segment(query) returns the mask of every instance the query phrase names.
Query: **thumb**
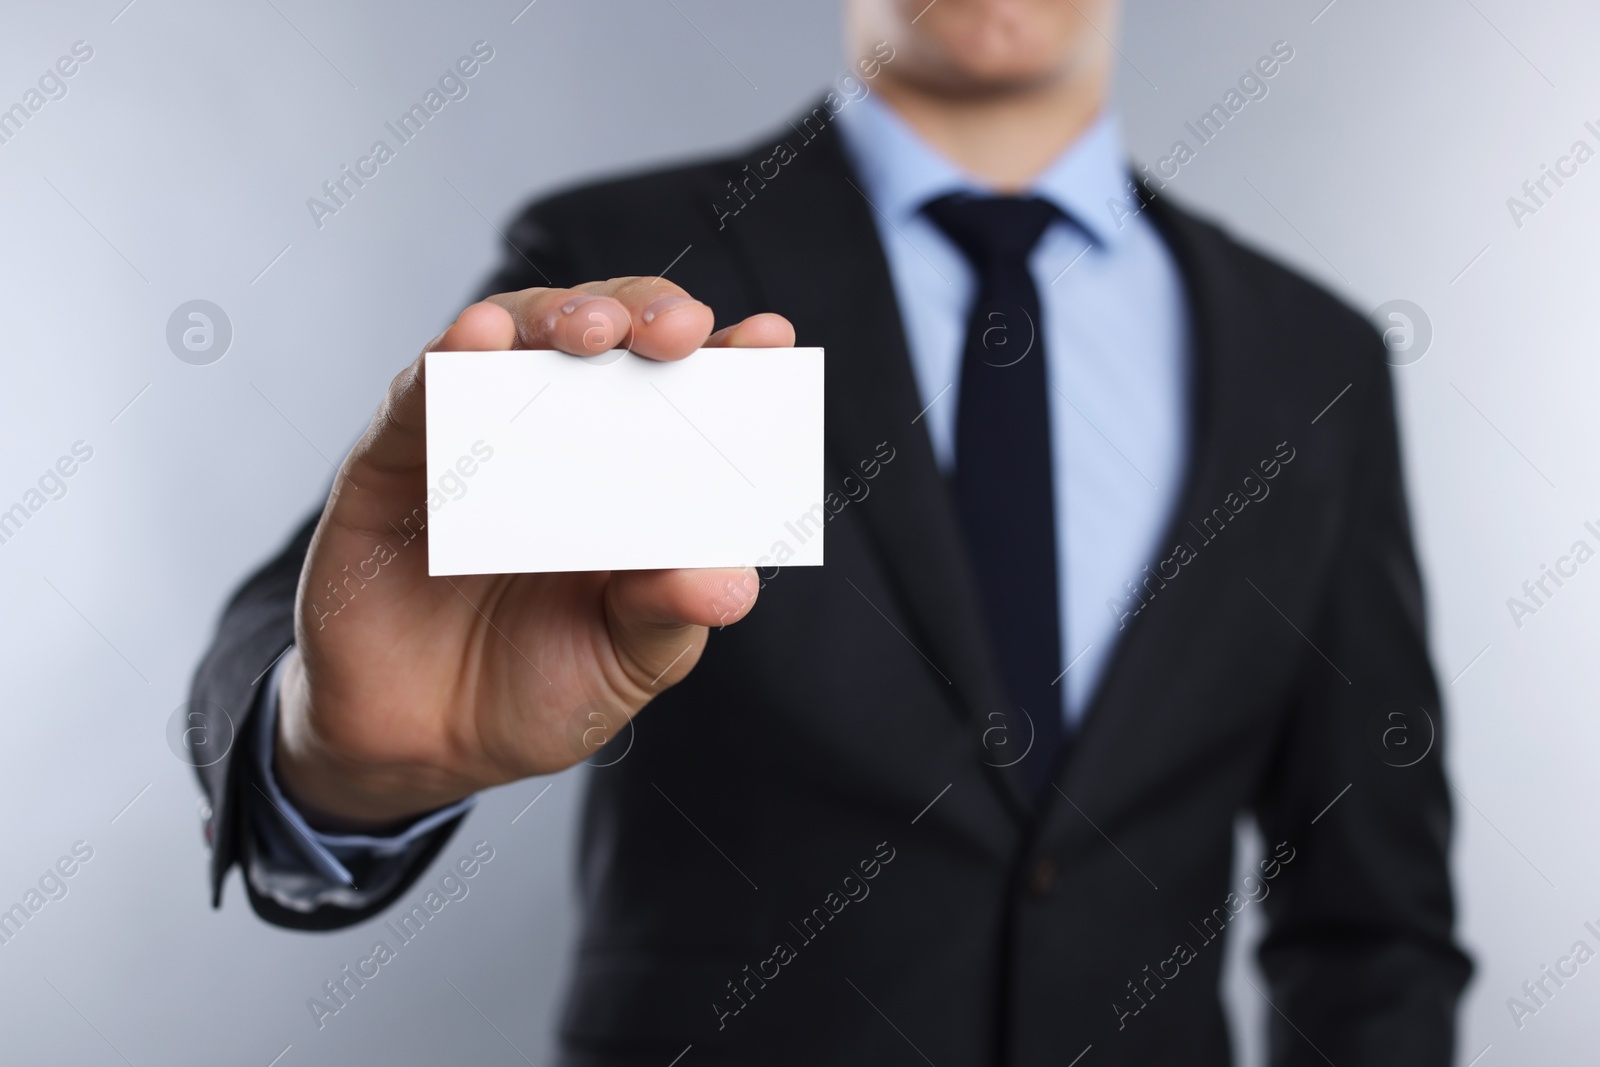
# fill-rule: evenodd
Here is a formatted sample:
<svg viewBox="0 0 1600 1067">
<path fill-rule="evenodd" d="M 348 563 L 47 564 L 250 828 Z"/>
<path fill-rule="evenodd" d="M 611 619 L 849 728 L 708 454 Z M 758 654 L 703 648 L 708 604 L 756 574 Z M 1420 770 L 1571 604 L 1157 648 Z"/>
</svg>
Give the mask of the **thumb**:
<svg viewBox="0 0 1600 1067">
<path fill-rule="evenodd" d="M 606 590 L 607 621 L 614 647 L 630 679 L 637 684 L 646 700 L 684 678 L 698 661 L 707 639 L 707 627 L 719 627 L 742 619 L 753 606 L 760 584 L 753 569 L 722 569 L 627 571 L 614 572 Z"/>
</svg>

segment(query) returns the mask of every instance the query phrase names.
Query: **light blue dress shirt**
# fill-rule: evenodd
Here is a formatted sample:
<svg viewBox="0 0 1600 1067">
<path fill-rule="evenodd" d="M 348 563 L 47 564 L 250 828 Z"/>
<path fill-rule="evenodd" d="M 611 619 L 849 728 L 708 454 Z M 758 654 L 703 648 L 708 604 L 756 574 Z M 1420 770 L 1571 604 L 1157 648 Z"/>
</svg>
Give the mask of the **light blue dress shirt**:
<svg viewBox="0 0 1600 1067">
<path fill-rule="evenodd" d="M 1186 471 L 1188 432 L 1188 319 L 1182 281 L 1174 259 L 1147 215 L 1130 206 L 1129 177 L 1116 118 L 1104 114 L 1036 179 L 1025 192 L 1053 203 L 1066 217 L 1046 230 L 1029 262 L 1041 300 L 1053 454 L 1063 693 L 1062 712 L 1070 729 L 1080 722 L 1117 642 L 1120 606 L 1157 552 Z M 931 443 L 941 469 L 953 471 L 961 356 L 974 288 L 973 272 L 961 252 L 920 210 L 931 200 L 952 192 L 995 192 L 933 150 L 875 94 L 846 105 L 835 120 L 874 216 L 891 274 Z"/>
<path fill-rule="evenodd" d="M 1188 458 L 1188 317 L 1181 277 L 1167 246 L 1131 197 L 1118 122 L 1104 114 L 1025 190 L 1052 203 L 1065 215 L 1043 235 L 1029 262 L 1041 299 L 1052 440 L 1063 666 L 1061 712 L 1070 730 L 1080 722 L 1120 636 L 1119 614 L 1144 566 L 1159 555 L 1159 539 L 1170 520 Z M 835 119 L 885 250 L 924 413 L 920 416 L 942 470 L 953 471 L 960 362 L 975 281 L 964 255 L 920 211 L 929 201 L 951 192 L 994 192 L 936 152 L 874 94 L 848 103 Z M 393 837 L 321 834 L 309 827 L 277 787 L 270 765 L 279 687 L 276 669 L 264 689 L 256 726 L 256 765 L 271 803 L 249 796 L 262 846 L 246 873 L 257 890 L 298 911 L 326 902 L 356 908 L 382 891 L 378 886 L 354 890 L 344 860 L 402 858 L 424 834 L 470 807 L 471 798 L 427 817 Z"/>
</svg>

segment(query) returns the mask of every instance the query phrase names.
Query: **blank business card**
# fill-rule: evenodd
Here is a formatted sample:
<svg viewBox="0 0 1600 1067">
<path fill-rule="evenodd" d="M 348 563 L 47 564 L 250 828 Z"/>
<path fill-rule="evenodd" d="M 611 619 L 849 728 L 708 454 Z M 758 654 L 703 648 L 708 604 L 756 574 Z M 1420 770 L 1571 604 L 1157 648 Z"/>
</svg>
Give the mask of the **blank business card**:
<svg viewBox="0 0 1600 1067">
<path fill-rule="evenodd" d="M 552 351 L 433 352 L 425 356 L 429 571 L 431 575 L 823 564 L 824 360 L 821 348 L 789 349 L 703 349 L 675 363 L 652 361 L 620 350 L 589 359 Z"/>
</svg>

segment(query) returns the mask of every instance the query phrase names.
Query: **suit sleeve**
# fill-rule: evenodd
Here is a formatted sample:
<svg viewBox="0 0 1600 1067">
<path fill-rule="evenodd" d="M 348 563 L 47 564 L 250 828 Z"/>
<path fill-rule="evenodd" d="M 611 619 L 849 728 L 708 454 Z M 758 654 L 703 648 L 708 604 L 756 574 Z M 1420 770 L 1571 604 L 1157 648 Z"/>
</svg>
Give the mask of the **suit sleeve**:
<svg viewBox="0 0 1600 1067">
<path fill-rule="evenodd" d="M 249 893 L 259 912 L 272 905 L 296 914 L 302 926 L 321 910 L 323 919 L 334 920 L 348 913 L 370 914 L 380 909 L 427 864 L 476 802 L 475 795 L 414 819 L 408 826 L 385 835 L 323 833 L 310 826 L 277 783 L 272 761 L 282 659 L 270 674 L 252 714 L 246 742 L 251 748 L 241 803 L 251 832 L 243 837 L 245 848 L 240 861 Z"/>
<path fill-rule="evenodd" d="M 226 876 L 236 862 L 244 869 L 246 889 L 254 911 L 271 923 L 301 929 L 330 929 L 354 924 L 383 910 L 415 881 L 461 822 L 457 816 L 408 842 L 405 850 L 348 850 L 339 857 L 354 884 L 341 886 L 306 860 L 306 849 L 295 846 L 292 819 L 271 805 L 269 784 L 258 769 L 254 720 L 275 663 L 294 641 L 294 596 L 318 514 L 304 523 L 281 552 L 247 580 L 230 600 L 193 681 L 187 737 L 205 796 L 202 808 L 205 838 L 212 851 L 209 873 L 213 906 L 220 906 Z M 509 230 L 511 247 L 481 295 L 552 284 L 574 284 L 573 262 L 557 241 L 540 204 L 524 212 Z"/>
<path fill-rule="evenodd" d="M 1271 1063 L 1276 1067 L 1336 1063 L 1448 1067 L 1452 1057 L 1455 1006 L 1471 966 L 1453 940 L 1454 905 L 1448 867 L 1451 803 L 1443 766 L 1439 694 L 1428 656 L 1421 586 L 1405 504 L 1391 384 L 1375 339 L 1373 356 L 1352 389 L 1344 425 L 1355 457 L 1339 546 L 1318 617 L 1306 634 L 1321 655 L 1309 653 L 1296 709 L 1256 806 L 1270 862 L 1289 855 L 1265 901 L 1270 925 L 1259 956 L 1268 982 Z M 1328 444 L 1342 421 L 1329 419 L 1322 440 Z"/>
</svg>

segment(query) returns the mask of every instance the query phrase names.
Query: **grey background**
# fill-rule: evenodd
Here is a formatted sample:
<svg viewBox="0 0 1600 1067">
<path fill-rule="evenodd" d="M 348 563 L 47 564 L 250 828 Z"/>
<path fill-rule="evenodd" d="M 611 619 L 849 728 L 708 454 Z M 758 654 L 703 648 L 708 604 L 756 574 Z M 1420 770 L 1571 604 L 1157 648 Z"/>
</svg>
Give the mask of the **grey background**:
<svg viewBox="0 0 1600 1067">
<path fill-rule="evenodd" d="M 316 937 L 269 928 L 250 915 L 235 877 L 221 913 L 207 907 L 193 773 L 170 753 L 165 732 L 226 593 L 311 507 L 392 375 L 453 315 L 503 249 L 495 230 L 528 195 L 589 175 L 735 145 L 775 125 L 844 68 L 835 5 L 715 0 L 567 0 L 321 5 L 298 0 L 7 3 L 0 7 L 0 106 L 8 106 L 80 38 L 95 55 L 0 153 L 0 302 L 6 349 L 0 403 L 0 508 L 9 507 L 78 439 L 95 454 L 0 553 L 1 905 L 17 900 L 74 841 L 88 841 L 95 856 L 0 954 L 0 1062 L 37 1064 L 160 1063 L 543 1062 L 572 919 L 570 852 L 578 773 L 489 794 L 444 857 L 486 838 L 497 853 L 470 891 L 319 1033 L 304 1001 L 371 946 L 370 928 Z M 1364 310 L 1405 298 L 1427 310 L 1434 338 L 1424 358 L 1397 370 L 1409 477 L 1451 730 L 1445 752 L 1459 788 L 1457 846 L 1464 936 L 1480 966 L 1463 1011 L 1461 1064 L 1574 1063 L 1596 1046 L 1600 977 L 1587 967 L 1519 1031 L 1505 1002 L 1600 919 L 1595 639 L 1600 630 L 1600 561 L 1585 567 L 1518 629 L 1504 602 L 1600 518 L 1592 403 L 1599 386 L 1592 318 L 1600 163 L 1593 160 L 1518 229 L 1504 201 L 1600 119 L 1592 6 L 1488 0 L 1216 2 L 1132 0 L 1124 18 L 1117 86 L 1132 153 L 1153 161 L 1277 39 L 1292 43 L 1296 57 L 1174 182 L 1170 193 L 1310 273 Z M 455 101 L 319 231 L 304 204 L 480 38 L 496 55 Z M 165 344 L 168 315 L 194 298 L 216 302 L 232 319 L 232 349 L 209 367 L 180 362 Z M 1246 1061 L 1257 1062 L 1263 1005 L 1235 938 L 1228 990 Z"/>
</svg>

